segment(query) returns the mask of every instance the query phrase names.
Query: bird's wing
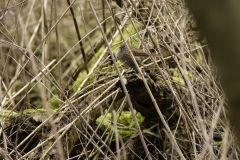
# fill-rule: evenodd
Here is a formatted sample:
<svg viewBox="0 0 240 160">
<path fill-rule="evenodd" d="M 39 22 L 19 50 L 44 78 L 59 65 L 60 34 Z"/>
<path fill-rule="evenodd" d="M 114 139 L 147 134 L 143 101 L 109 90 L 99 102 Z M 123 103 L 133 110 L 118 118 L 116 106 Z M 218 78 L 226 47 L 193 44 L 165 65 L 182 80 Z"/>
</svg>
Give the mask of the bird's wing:
<svg viewBox="0 0 240 160">
<path fill-rule="evenodd" d="M 131 48 L 132 53 L 136 56 L 149 56 L 142 50 L 138 49 L 134 47 Z"/>
</svg>

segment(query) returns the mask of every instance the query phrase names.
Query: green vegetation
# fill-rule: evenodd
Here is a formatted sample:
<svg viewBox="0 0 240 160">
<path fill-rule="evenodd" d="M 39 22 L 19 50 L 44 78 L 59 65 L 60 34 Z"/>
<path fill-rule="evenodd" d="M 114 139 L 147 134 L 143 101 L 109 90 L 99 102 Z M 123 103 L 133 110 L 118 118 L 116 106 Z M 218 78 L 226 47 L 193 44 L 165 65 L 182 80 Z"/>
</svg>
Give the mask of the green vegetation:
<svg viewBox="0 0 240 160">
<path fill-rule="evenodd" d="M 118 127 L 117 128 L 118 133 L 123 137 L 121 138 L 127 138 L 134 134 L 136 129 L 135 128 L 135 122 L 133 120 L 132 113 L 129 111 L 122 111 L 120 115 L 118 113 L 117 115 L 118 119 L 117 124 Z M 102 127 L 106 130 L 107 134 L 111 132 L 112 130 L 111 126 L 112 124 L 112 115 L 111 113 L 107 113 L 106 116 L 100 116 L 96 121 L 97 123 L 102 125 Z M 144 119 L 140 113 L 135 111 L 134 111 L 138 121 L 138 123 L 141 123 Z"/>
</svg>

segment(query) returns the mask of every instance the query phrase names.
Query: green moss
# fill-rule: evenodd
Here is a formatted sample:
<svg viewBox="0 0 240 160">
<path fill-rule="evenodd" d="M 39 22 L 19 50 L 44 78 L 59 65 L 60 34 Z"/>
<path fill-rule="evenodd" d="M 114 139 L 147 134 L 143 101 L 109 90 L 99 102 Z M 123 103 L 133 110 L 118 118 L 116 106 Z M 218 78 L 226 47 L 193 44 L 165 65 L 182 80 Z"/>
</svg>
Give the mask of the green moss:
<svg viewBox="0 0 240 160">
<path fill-rule="evenodd" d="M 53 109 L 59 108 L 58 107 L 59 103 L 58 96 L 54 96 L 51 100 L 51 105 Z"/>
<path fill-rule="evenodd" d="M 187 72 L 189 79 L 193 82 L 198 80 L 199 79 L 190 72 Z"/>
<path fill-rule="evenodd" d="M 182 87 L 182 88 L 186 89 L 187 88 L 183 86 L 187 86 L 186 85 L 181 73 L 180 72 L 178 68 L 171 68 L 169 69 L 172 75 L 172 77 L 173 81 L 181 85 Z M 187 71 L 186 72 L 186 73 L 188 77 L 191 82 L 194 82 L 198 80 L 197 77 L 194 76 L 191 72 Z"/>
<path fill-rule="evenodd" d="M 42 108 L 38 109 L 27 109 L 22 112 L 25 114 L 29 114 L 32 113 L 30 114 L 35 113 L 46 113 L 46 109 Z M 56 109 L 50 109 L 50 111 L 49 109 L 50 113 L 55 113 L 56 111 Z"/>
<path fill-rule="evenodd" d="M 23 111 L 23 115 L 24 114 L 28 115 L 27 114 L 31 115 L 31 116 L 35 121 L 39 121 L 41 122 L 49 116 L 46 114 L 44 113 L 46 113 L 46 109 L 40 108 L 42 109 L 27 109 Z M 5 110 L 1 112 L 3 114 L 0 114 L 0 119 L 3 120 L 4 120 L 4 126 L 7 126 L 12 123 L 9 120 L 12 118 L 19 116 L 21 113 L 19 114 L 16 112 L 9 110 Z M 54 113 L 57 111 L 52 109 L 51 108 L 50 113 Z M 33 127 L 32 129 L 36 128 L 34 127 L 36 126 L 32 126 Z"/>
<path fill-rule="evenodd" d="M 217 146 L 221 146 L 222 142 L 223 141 L 216 142 L 218 141 L 214 141 L 214 145 Z"/>
<path fill-rule="evenodd" d="M 3 123 L 4 122 L 2 127 L 4 128 L 10 125 L 11 124 L 10 119 L 18 115 L 19 114 L 11 110 L 1 110 L 0 115 L 0 119 Z"/>
<path fill-rule="evenodd" d="M 208 127 L 212 125 L 211 121 L 207 121 L 206 124 Z"/>
<path fill-rule="evenodd" d="M 17 115 L 17 113 L 11 110 L 2 110 L 0 113 L 1 113 L 0 116 L 1 120 L 3 118 L 9 118 Z"/>
<path fill-rule="evenodd" d="M 132 24 L 129 24 L 128 26 L 127 24 L 123 31 L 123 36 L 125 40 L 129 43 L 129 39 L 134 40 L 134 45 L 137 45 L 135 46 L 139 45 L 140 41 L 137 35 L 133 37 L 134 34 L 136 34 L 136 32 Z M 122 40 L 122 38 L 120 34 L 118 34 L 114 40 L 113 44 L 111 49 L 114 50 L 118 48 L 120 43 Z M 134 23 L 135 27 L 139 30 L 140 30 L 139 27 L 140 27 L 139 23 Z M 133 38 L 130 38 L 131 37 Z"/>
<path fill-rule="evenodd" d="M 119 117 L 117 122 L 118 126 L 118 133 L 124 138 L 130 137 L 135 132 L 136 128 L 136 126 L 132 116 L 132 113 L 129 111 L 122 111 L 120 115 Z M 100 116 L 96 121 L 99 125 L 101 122 L 101 124 L 106 131 L 108 135 L 109 132 L 110 134 L 111 128 L 111 123 L 112 117 L 111 113 L 107 113 L 106 117 L 104 119 L 104 116 Z M 142 115 L 138 112 L 135 111 L 138 122 L 141 123 L 144 119 Z"/>
<path fill-rule="evenodd" d="M 173 77 L 173 81 L 182 85 L 183 86 L 185 86 L 185 80 L 184 82 L 183 78 L 179 77 Z"/>
<path fill-rule="evenodd" d="M 105 129 L 108 127 L 111 122 L 111 114 L 109 113 L 108 112 L 106 116 L 104 120 L 104 116 L 100 116 L 100 117 L 96 119 L 96 121 L 99 125 L 101 122 L 101 124 L 104 128 Z"/>
<path fill-rule="evenodd" d="M 12 117 L 16 117 L 18 114 L 18 113 L 11 110 L 3 110 L 2 112 L 1 110 L 0 119 L 5 119 L 5 122 Z M 39 115 L 37 114 L 42 114 L 46 113 L 46 109 L 41 108 L 39 109 L 27 109 L 23 111 L 23 114 L 34 114 Z M 54 113 L 58 110 L 55 109 L 50 109 L 50 113 Z"/>
</svg>

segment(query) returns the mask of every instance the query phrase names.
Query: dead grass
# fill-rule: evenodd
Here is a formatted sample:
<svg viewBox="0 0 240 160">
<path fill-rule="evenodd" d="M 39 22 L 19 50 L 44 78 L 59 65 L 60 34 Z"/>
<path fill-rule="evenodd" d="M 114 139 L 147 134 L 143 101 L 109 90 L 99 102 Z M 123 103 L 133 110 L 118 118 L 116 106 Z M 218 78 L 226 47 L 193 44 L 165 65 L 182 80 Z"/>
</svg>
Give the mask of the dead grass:
<svg viewBox="0 0 240 160">
<path fill-rule="evenodd" d="M 101 1 L 72 1 L 70 5 L 74 12 L 77 27 L 74 25 L 73 18 L 66 1 L 5 0 L 0 5 L 0 71 L 1 125 L 0 158 L 11 159 L 31 159 L 36 158 L 45 159 L 49 158 L 58 159 L 188 159 L 238 159 L 239 150 L 226 117 L 226 102 L 218 80 L 214 66 L 208 54 L 209 50 L 204 38 L 200 34 L 196 24 L 182 1 L 130 1 L 125 3 L 121 9 L 115 2 L 104 1 L 104 10 Z M 171 97 L 171 105 L 164 109 L 156 100 L 148 79 L 138 66 L 139 75 L 153 108 L 157 121 L 146 121 L 139 124 L 135 114 L 133 96 L 125 85 L 126 75 L 122 73 L 127 70 L 116 60 L 114 55 L 117 51 L 117 46 L 123 41 L 145 50 L 149 55 L 151 51 L 159 55 L 158 61 L 152 57 L 145 63 L 144 68 L 154 72 L 158 80 L 154 84 L 165 87 Z M 120 113 L 124 110 L 131 111 L 134 128 L 124 126 L 119 121 Z M 112 113 L 108 131 L 103 129 L 95 120 L 101 115 L 105 117 L 108 113 Z M 135 130 L 135 134 L 123 139 L 120 133 L 123 127 Z M 44 109 L 44 113 L 32 114 L 25 114 L 26 109 Z M 19 113 L 9 119 L 9 111 Z M 76 36 L 78 31 L 81 37 Z M 52 109 L 57 109 L 53 114 Z M 163 90 L 159 90 L 160 95 Z"/>
</svg>

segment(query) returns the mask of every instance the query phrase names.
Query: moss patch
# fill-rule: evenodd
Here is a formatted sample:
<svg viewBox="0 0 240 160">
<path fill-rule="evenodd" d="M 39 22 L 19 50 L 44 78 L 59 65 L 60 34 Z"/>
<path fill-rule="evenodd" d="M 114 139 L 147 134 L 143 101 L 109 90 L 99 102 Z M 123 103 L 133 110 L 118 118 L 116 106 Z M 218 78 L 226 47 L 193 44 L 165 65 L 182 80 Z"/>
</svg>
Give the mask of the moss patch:
<svg viewBox="0 0 240 160">
<path fill-rule="evenodd" d="M 123 137 L 121 138 L 125 138 L 129 137 L 134 134 L 136 129 L 136 125 L 133 119 L 132 114 L 130 111 L 122 111 L 120 115 L 118 113 L 117 117 L 118 117 L 117 123 L 118 133 Z M 108 112 L 106 116 L 100 116 L 96 121 L 97 124 L 101 124 L 106 132 L 107 132 L 107 135 L 111 130 L 111 126 L 112 114 Z M 138 122 L 141 123 L 144 119 L 142 115 L 138 112 L 134 111 L 136 115 Z"/>
</svg>

